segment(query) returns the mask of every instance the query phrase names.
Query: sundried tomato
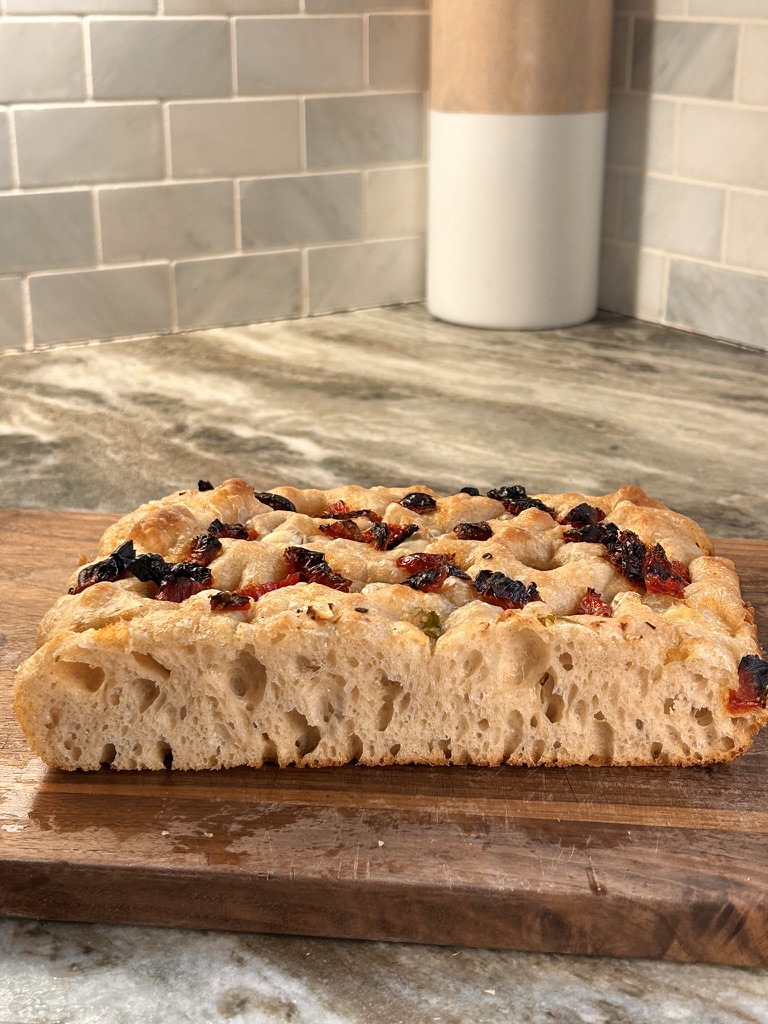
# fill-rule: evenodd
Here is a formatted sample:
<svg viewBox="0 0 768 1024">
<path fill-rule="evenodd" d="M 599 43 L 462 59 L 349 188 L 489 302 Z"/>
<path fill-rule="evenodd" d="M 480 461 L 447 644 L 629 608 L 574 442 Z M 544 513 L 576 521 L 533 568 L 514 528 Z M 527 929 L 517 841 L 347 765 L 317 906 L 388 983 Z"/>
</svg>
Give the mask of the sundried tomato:
<svg viewBox="0 0 768 1024">
<path fill-rule="evenodd" d="M 198 490 L 200 492 L 213 490 L 214 488 L 213 484 L 208 481 L 204 480 L 198 480 Z"/>
<path fill-rule="evenodd" d="M 608 617 L 612 617 L 612 610 L 611 605 L 604 601 L 598 592 L 592 588 L 588 588 L 583 597 L 582 597 L 576 610 L 576 614 L 582 614 Z"/>
<path fill-rule="evenodd" d="M 254 490 L 254 494 L 257 500 L 262 503 L 275 510 L 294 512 L 296 511 L 295 505 L 288 499 L 280 495 L 270 492 L 259 492 Z"/>
<path fill-rule="evenodd" d="M 529 508 L 536 508 L 555 516 L 554 510 L 547 506 L 540 500 L 529 496 L 522 485 L 510 485 L 488 491 L 487 496 L 502 503 L 505 509 L 514 516 Z"/>
<path fill-rule="evenodd" d="M 126 577 L 129 573 L 128 566 L 136 558 L 134 543 L 130 540 L 121 545 L 106 558 L 83 568 L 79 573 L 76 585 L 68 590 L 69 594 L 77 594 L 98 582 L 113 582 Z"/>
<path fill-rule="evenodd" d="M 469 540 L 484 541 L 490 539 L 493 535 L 492 527 L 486 522 L 479 522 L 475 523 L 463 522 L 458 524 L 454 527 L 453 531 L 457 538 L 463 540 Z"/>
<path fill-rule="evenodd" d="M 251 601 L 247 595 L 241 592 L 222 591 L 218 593 L 210 596 L 211 611 L 228 611 L 241 610 L 250 607 Z"/>
<path fill-rule="evenodd" d="M 462 487 L 459 493 L 463 493 L 467 494 L 471 496 L 480 496 L 480 490 L 476 487 L 472 486 Z"/>
<path fill-rule="evenodd" d="M 424 592 L 435 592 L 441 589 L 449 574 L 448 569 L 445 565 L 436 565 L 432 567 L 415 573 L 403 581 L 403 585 Z"/>
<path fill-rule="evenodd" d="M 289 574 L 298 573 L 301 581 L 320 584 L 339 591 L 349 592 L 352 581 L 333 571 L 326 561 L 323 553 L 296 546 L 288 546 L 284 552 L 284 560 Z"/>
<path fill-rule="evenodd" d="M 413 491 L 406 494 L 399 500 L 399 504 L 411 511 L 421 514 L 429 514 L 434 512 L 437 507 L 437 503 L 434 497 L 424 492 Z"/>
<path fill-rule="evenodd" d="M 367 518 L 373 523 L 382 521 L 382 517 L 377 513 L 369 509 L 352 510 L 344 501 L 339 501 L 329 506 L 326 511 L 317 515 L 316 518 L 343 519 Z"/>
<path fill-rule="evenodd" d="M 520 609 L 528 603 L 542 600 L 536 584 L 532 583 L 526 586 L 523 582 L 511 578 L 500 572 L 493 572 L 489 570 L 483 570 L 475 577 L 474 584 L 481 599 L 489 603 L 508 609 Z"/>
<path fill-rule="evenodd" d="M 160 588 L 155 596 L 157 600 L 179 602 L 209 587 L 212 579 L 211 571 L 205 566 L 190 562 L 168 563 L 158 554 L 146 554 L 135 559 L 128 568 L 135 577 L 144 582 L 152 582 Z"/>
<path fill-rule="evenodd" d="M 266 594 L 282 588 L 292 586 L 298 584 L 301 580 L 299 573 L 294 573 L 282 580 L 260 584 L 242 586 L 238 592 L 256 601 Z"/>
<path fill-rule="evenodd" d="M 455 555 L 447 553 L 416 552 L 401 556 L 396 561 L 396 566 L 402 570 L 411 574 L 417 574 L 431 571 L 438 568 L 444 568 L 447 575 L 453 576 L 464 579 L 470 579 L 468 575 L 455 564 Z"/>
<path fill-rule="evenodd" d="M 191 543 L 188 561 L 204 566 L 208 566 L 218 554 L 221 550 L 223 546 L 220 540 L 215 536 L 209 533 L 194 537 Z"/>
<path fill-rule="evenodd" d="M 373 523 L 371 527 L 363 533 L 363 539 L 378 550 L 391 550 L 411 537 L 419 528 L 417 524 L 390 524 L 382 522 Z"/>
<path fill-rule="evenodd" d="M 320 531 L 333 538 L 352 540 L 350 541 L 364 542 L 363 534 L 358 525 L 351 519 L 342 519 L 327 523 L 319 524 Z"/>
<path fill-rule="evenodd" d="M 768 701 L 768 662 L 755 655 L 748 655 L 741 658 L 738 668 L 738 689 L 730 691 L 728 701 L 728 710 L 733 714 L 738 714 L 760 708 L 765 708 Z"/>
<path fill-rule="evenodd" d="M 560 519 L 561 524 L 577 527 L 592 525 L 602 522 L 605 518 L 605 512 L 598 508 L 583 502 L 573 508 Z"/>
<path fill-rule="evenodd" d="M 627 530 L 619 532 L 617 540 L 607 543 L 609 563 L 629 581 L 638 585 L 644 585 L 645 571 L 646 547 L 642 540 L 632 531 Z"/>
<path fill-rule="evenodd" d="M 617 542 L 619 537 L 619 528 L 612 522 L 599 522 L 595 524 L 588 523 L 564 531 L 563 538 L 564 542 L 601 543 L 609 547 Z"/>
<path fill-rule="evenodd" d="M 233 539 L 252 540 L 257 539 L 258 535 L 256 531 L 250 529 L 241 523 L 225 524 L 218 519 L 214 519 L 208 528 L 208 533 L 219 538 Z"/>
<path fill-rule="evenodd" d="M 647 550 L 644 562 L 644 587 L 650 593 L 660 593 L 682 599 L 684 595 L 684 588 L 687 581 L 677 573 L 676 573 L 663 548 L 659 543 Z"/>
</svg>

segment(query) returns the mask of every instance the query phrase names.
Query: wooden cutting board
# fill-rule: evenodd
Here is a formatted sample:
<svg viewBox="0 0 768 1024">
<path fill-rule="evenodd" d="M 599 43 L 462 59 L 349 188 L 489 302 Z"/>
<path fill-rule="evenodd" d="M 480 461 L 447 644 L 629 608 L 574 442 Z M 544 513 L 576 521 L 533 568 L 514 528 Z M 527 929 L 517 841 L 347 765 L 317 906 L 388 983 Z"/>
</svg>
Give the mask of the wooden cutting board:
<svg viewBox="0 0 768 1024">
<path fill-rule="evenodd" d="M 11 684 L 13 668 L 32 651 L 36 622 L 59 594 L 80 553 L 94 554 L 97 538 L 114 517 L 92 514 L 0 511 L 0 914 L 22 917 L 211 928 L 757 965 L 768 963 L 768 729 L 747 755 L 732 765 L 691 769 L 346 768 L 317 770 L 271 768 L 192 773 L 65 773 L 47 769 L 28 752 L 12 713 Z M 735 560 L 764 637 L 768 636 L 768 541 L 723 541 L 717 550 Z"/>
</svg>

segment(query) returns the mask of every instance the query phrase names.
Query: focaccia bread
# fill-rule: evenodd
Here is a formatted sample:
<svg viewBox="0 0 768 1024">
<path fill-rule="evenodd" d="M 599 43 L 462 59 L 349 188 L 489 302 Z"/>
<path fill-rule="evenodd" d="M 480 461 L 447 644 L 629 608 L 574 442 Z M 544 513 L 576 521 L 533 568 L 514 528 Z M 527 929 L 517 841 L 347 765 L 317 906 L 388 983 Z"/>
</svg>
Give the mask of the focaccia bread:
<svg viewBox="0 0 768 1024">
<path fill-rule="evenodd" d="M 577 493 L 528 495 L 520 485 L 440 496 L 427 487 L 255 491 L 240 479 L 150 502 L 106 531 L 96 561 L 80 569 L 40 626 L 37 652 L 18 670 L 15 708 L 32 750 L 51 766 L 67 769 L 214 768 L 275 762 L 282 766 L 433 764 L 520 765 L 690 765 L 729 760 L 744 752 L 767 717 L 768 665 L 761 657 L 750 607 L 743 603 L 733 563 L 713 555 L 712 542 L 696 524 L 631 486 L 598 498 Z"/>
</svg>

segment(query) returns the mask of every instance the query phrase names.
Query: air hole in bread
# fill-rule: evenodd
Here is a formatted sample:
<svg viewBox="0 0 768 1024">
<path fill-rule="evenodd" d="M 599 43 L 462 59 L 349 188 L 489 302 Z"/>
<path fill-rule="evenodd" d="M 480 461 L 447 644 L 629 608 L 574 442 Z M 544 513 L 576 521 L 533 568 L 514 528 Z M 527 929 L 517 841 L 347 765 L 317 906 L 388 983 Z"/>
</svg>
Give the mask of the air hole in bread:
<svg viewBox="0 0 768 1024">
<path fill-rule="evenodd" d="M 735 746 L 735 741 L 730 737 L 727 736 L 723 738 L 721 745 L 723 750 L 732 750 Z"/>
<path fill-rule="evenodd" d="M 559 722 L 562 718 L 564 713 L 564 702 L 562 697 L 558 694 L 553 694 L 547 703 L 545 709 L 545 715 L 548 720 L 553 723 Z"/>
<path fill-rule="evenodd" d="M 294 743 L 299 757 L 303 757 L 315 750 L 321 739 L 319 727 L 310 725 L 305 715 L 295 709 L 287 713 L 286 717 L 292 728 L 297 733 Z"/>
<path fill-rule="evenodd" d="M 470 653 L 466 658 L 464 664 L 464 671 L 466 676 L 471 676 L 482 666 L 484 661 L 482 653 L 476 650 Z"/>
<path fill-rule="evenodd" d="M 601 718 L 597 720 L 595 727 L 595 739 L 594 746 L 602 763 L 609 763 L 613 760 L 614 752 L 614 730 L 610 724 L 604 720 L 604 716 L 601 715 Z"/>
<path fill-rule="evenodd" d="M 261 757 L 265 761 L 278 762 L 277 748 L 275 743 L 267 732 L 263 732 L 262 735 L 263 745 Z"/>
<path fill-rule="evenodd" d="M 145 678 L 139 678 L 134 681 L 132 685 L 138 706 L 139 713 L 144 714 L 152 705 L 156 701 L 160 694 L 160 689 L 156 682 Z"/>
<path fill-rule="evenodd" d="M 675 702 L 674 698 L 666 698 L 664 702 L 664 714 L 669 715 L 674 710 Z"/>
<path fill-rule="evenodd" d="M 349 738 L 349 760 L 358 762 L 363 753 L 363 744 L 358 734 L 352 733 Z"/>
<path fill-rule="evenodd" d="M 186 719 L 188 713 L 186 705 L 182 705 L 179 711 L 179 715 L 180 721 Z"/>
<path fill-rule="evenodd" d="M 502 755 L 503 761 L 507 761 L 517 750 L 522 742 L 523 730 L 523 719 L 522 715 L 519 711 L 515 710 L 510 713 L 508 721 L 508 730 L 505 738 Z"/>
<path fill-rule="evenodd" d="M 450 741 L 447 739 L 442 739 L 437 742 L 437 747 L 442 751 L 444 756 L 446 760 L 450 760 L 452 756 Z"/>
<path fill-rule="evenodd" d="M 107 695 L 107 701 L 110 706 L 118 706 L 122 698 L 122 686 L 114 686 L 109 688 Z"/>
<path fill-rule="evenodd" d="M 705 727 L 711 725 L 713 721 L 713 716 L 711 710 L 707 707 L 702 708 L 693 708 L 693 715 L 698 725 Z"/>
<path fill-rule="evenodd" d="M 564 652 L 560 654 L 558 659 L 560 663 L 564 670 L 569 671 L 573 669 L 573 658 L 569 652 Z"/>
<path fill-rule="evenodd" d="M 638 731 L 642 731 L 644 727 L 644 723 L 642 719 L 637 719 L 635 722 L 636 727 Z"/>
<path fill-rule="evenodd" d="M 166 742 L 160 741 L 157 746 L 157 752 L 158 756 L 163 762 L 164 768 L 171 769 L 173 761 L 173 754 L 171 746 Z"/>
<path fill-rule="evenodd" d="M 383 694 L 383 700 L 377 715 L 376 725 L 377 731 L 384 731 L 389 725 L 392 719 L 394 712 L 394 703 L 403 692 L 403 686 L 399 681 L 393 680 L 382 674 L 380 683 Z"/>
<path fill-rule="evenodd" d="M 107 743 L 103 748 L 100 758 L 100 764 L 103 766 L 111 766 L 115 759 L 116 755 L 116 749 L 113 743 Z"/>
<path fill-rule="evenodd" d="M 539 763 L 543 754 L 545 746 L 545 741 L 542 739 L 537 739 L 534 743 L 531 749 L 531 761 L 534 765 Z"/>
<path fill-rule="evenodd" d="M 302 673 L 317 672 L 321 667 L 320 663 L 310 659 L 303 655 L 298 655 L 295 660 L 298 671 Z"/>
<path fill-rule="evenodd" d="M 230 672 L 228 683 L 230 689 L 238 697 L 248 701 L 248 711 L 252 711 L 261 704 L 266 690 L 267 680 L 266 668 L 261 661 L 248 651 L 243 651 L 237 657 Z"/>
<path fill-rule="evenodd" d="M 395 743 L 390 746 L 389 751 L 392 756 L 396 756 L 399 752 L 401 748 L 401 744 Z"/>
<path fill-rule="evenodd" d="M 654 742 L 651 746 L 650 751 L 651 756 L 653 760 L 658 760 L 661 758 L 663 750 L 662 744 L 658 742 Z"/>
<path fill-rule="evenodd" d="M 168 668 L 152 656 L 148 654 L 133 651 L 132 656 L 142 672 L 150 676 L 154 675 L 162 681 L 166 681 L 170 678 L 171 672 Z"/>
<path fill-rule="evenodd" d="M 483 718 L 478 721 L 477 725 L 480 732 L 484 732 L 488 730 L 490 726 L 489 720 L 487 718 Z"/>
<path fill-rule="evenodd" d="M 79 662 L 60 660 L 58 664 L 58 672 L 68 684 L 87 693 L 94 693 L 103 685 L 105 677 L 104 671 L 99 667 Z"/>
</svg>

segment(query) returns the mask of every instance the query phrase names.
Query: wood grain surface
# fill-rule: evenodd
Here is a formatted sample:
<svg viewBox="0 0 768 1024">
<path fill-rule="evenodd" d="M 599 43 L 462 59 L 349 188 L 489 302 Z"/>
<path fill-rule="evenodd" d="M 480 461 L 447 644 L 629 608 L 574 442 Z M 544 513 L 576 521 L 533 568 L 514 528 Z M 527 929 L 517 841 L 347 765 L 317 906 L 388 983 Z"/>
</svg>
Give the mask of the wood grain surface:
<svg viewBox="0 0 768 1024">
<path fill-rule="evenodd" d="M 0 914 L 35 918 L 152 924 L 729 963 L 768 965 L 768 731 L 738 762 L 709 768 L 576 769 L 444 768 L 239 769 L 217 772 L 64 773 L 47 769 L 29 753 L 12 712 L 12 671 L 33 649 L 36 623 L 60 593 L 80 554 L 93 554 L 99 534 L 115 517 L 92 514 L 5 511 L 0 520 Z M 734 559 L 764 638 L 768 633 L 768 541 L 722 541 L 717 551 Z"/>
</svg>

